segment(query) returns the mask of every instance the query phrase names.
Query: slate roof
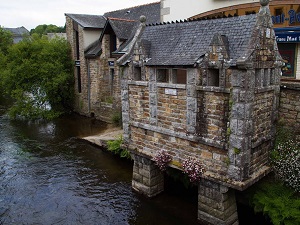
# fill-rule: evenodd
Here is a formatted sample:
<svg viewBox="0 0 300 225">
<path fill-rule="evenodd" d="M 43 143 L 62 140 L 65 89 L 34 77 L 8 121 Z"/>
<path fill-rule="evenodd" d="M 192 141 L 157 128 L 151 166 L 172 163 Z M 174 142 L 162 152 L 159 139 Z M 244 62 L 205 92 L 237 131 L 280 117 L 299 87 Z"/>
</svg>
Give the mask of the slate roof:
<svg viewBox="0 0 300 225">
<path fill-rule="evenodd" d="M 25 27 L 21 26 L 23 27 L 13 28 L 2 28 L 4 29 L 11 32 L 13 36 L 13 42 L 16 43 L 20 42 L 23 38 L 24 33 L 25 34 L 28 34 L 29 36 L 29 32 Z"/>
<path fill-rule="evenodd" d="M 101 54 L 101 43 L 97 43 L 101 41 L 104 34 L 109 26 L 112 28 L 116 36 L 120 39 L 126 40 L 131 38 L 134 34 L 139 24 L 139 20 L 141 15 L 146 15 L 147 19 L 146 23 L 160 23 L 160 2 L 154 2 L 156 3 L 151 3 L 124 9 L 114 11 L 105 13 L 103 17 L 106 20 L 102 26 L 103 30 L 99 39 L 90 45 L 85 51 L 85 57 L 93 57 L 97 56 Z M 70 14 L 75 15 L 77 14 Z M 70 17 L 73 19 L 75 18 Z M 71 15 L 67 14 L 65 15 Z"/>
<path fill-rule="evenodd" d="M 23 27 L 13 28 L 4 28 L 4 29 L 9 31 L 15 36 L 22 36 L 24 34 L 29 34 L 29 32 L 26 28 L 22 26 Z"/>
<path fill-rule="evenodd" d="M 99 29 L 104 28 L 106 22 L 106 18 L 104 16 L 100 15 L 95 15 L 77 14 L 72 14 L 66 13 L 65 15 L 69 17 L 75 21 L 81 26 L 84 28 L 97 28 Z"/>
<path fill-rule="evenodd" d="M 120 39 L 128 39 L 132 34 L 134 30 L 135 32 L 137 25 L 138 27 L 139 22 L 134 20 L 128 20 L 116 18 L 108 18 L 108 22 L 109 22 L 116 36 Z"/>
<path fill-rule="evenodd" d="M 123 9 L 105 13 L 104 16 L 107 17 L 119 18 L 131 20 L 136 20 L 138 21 L 141 15 L 145 15 L 147 19 L 146 23 L 148 24 L 155 23 L 159 23 L 160 21 L 160 2 L 153 2 L 155 3 L 151 3 L 134 7 Z"/>
<path fill-rule="evenodd" d="M 236 61 L 239 57 L 246 49 L 251 36 L 251 34 L 256 22 L 256 15 L 249 15 L 245 16 L 233 17 L 226 18 L 202 20 L 192 21 L 186 22 L 165 24 L 152 26 L 147 25 L 140 39 L 151 44 L 149 59 L 146 64 L 150 66 L 156 65 L 157 66 L 177 66 L 181 65 L 183 66 L 192 65 L 208 51 L 212 39 L 215 34 L 225 35 L 228 36 L 231 65 L 235 65 Z"/>
</svg>

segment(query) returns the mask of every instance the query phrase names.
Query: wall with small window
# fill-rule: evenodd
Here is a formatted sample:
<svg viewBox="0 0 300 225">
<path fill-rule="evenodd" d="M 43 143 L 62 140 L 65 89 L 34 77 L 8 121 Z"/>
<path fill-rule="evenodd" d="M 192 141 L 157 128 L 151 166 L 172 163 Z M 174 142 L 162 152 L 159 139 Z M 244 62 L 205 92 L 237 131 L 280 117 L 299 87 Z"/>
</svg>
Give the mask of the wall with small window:
<svg viewBox="0 0 300 225">
<path fill-rule="evenodd" d="M 187 82 L 187 69 L 173 68 L 157 68 L 156 71 L 156 80 L 158 83 L 162 83 L 179 84 L 186 84 Z"/>
</svg>

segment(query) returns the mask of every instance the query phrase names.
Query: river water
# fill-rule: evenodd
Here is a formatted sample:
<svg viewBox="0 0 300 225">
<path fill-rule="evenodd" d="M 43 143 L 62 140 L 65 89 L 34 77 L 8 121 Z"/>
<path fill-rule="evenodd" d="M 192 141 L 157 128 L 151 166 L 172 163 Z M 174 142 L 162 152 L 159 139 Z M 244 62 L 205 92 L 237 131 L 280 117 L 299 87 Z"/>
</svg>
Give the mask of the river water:
<svg viewBox="0 0 300 225">
<path fill-rule="evenodd" d="M 166 225 L 170 224 L 187 225 L 197 224 L 197 196 L 186 195 L 180 187 L 175 189 L 168 185 L 165 192 L 157 197 L 149 199 L 134 192 L 131 188 L 132 162 L 121 159 L 109 153 L 82 141 L 78 137 L 95 134 L 105 129 L 108 124 L 75 115 L 62 118 L 49 122 L 10 121 L 5 114 L 5 107 L 0 106 L 0 221 L 0 225 L 23 224 L 99 224 L 103 225 L 108 224 L 120 225 L 124 224 L 149 225 L 159 224 Z"/>
</svg>

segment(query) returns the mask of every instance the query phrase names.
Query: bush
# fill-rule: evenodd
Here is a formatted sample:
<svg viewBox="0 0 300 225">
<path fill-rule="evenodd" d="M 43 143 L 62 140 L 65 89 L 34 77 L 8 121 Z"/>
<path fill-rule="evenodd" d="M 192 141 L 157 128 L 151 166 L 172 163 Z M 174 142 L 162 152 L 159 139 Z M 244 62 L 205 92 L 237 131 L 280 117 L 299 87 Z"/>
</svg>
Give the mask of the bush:
<svg viewBox="0 0 300 225">
<path fill-rule="evenodd" d="M 122 134 L 120 137 L 115 140 L 109 141 L 107 143 L 108 147 L 108 151 L 109 151 L 115 154 L 120 155 L 121 158 L 124 158 L 131 159 L 131 156 L 128 150 L 127 149 L 123 149 L 121 146 L 123 142 Z"/>
<path fill-rule="evenodd" d="M 122 127 L 122 112 L 116 112 L 112 115 L 111 119 L 112 123 L 116 126 Z"/>
<path fill-rule="evenodd" d="M 288 186 L 294 189 L 295 191 L 300 192 L 300 144 L 292 140 L 290 140 L 285 142 L 279 143 L 271 153 L 271 160 L 274 171 L 277 177 L 281 180 Z"/>
</svg>

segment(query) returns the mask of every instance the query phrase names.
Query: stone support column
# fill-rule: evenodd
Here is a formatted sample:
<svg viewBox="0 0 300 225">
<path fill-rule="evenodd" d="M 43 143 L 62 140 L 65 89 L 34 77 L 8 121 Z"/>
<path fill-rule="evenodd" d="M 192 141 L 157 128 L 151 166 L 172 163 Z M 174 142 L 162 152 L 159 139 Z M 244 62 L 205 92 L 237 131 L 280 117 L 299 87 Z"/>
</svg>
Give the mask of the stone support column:
<svg viewBox="0 0 300 225">
<path fill-rule="evenodd" d="M 149 101 L 150 119 L 150 124 L 153 125 L 157 125 L 157 87 L 155 69 L 153 68 L 149 68 Z"/>
<path fill-rule="evenodd" d="M 130 118 L 129 111 L 129 96 L 128 83 L 129 69 L 130 71 L 131 67 L 124 67 L 123 69 L 122 67 L 121 78 L 122 76 L 121 83 L 121 95 L 122 113 L 123 132 L 123 139 L 125 143 L 129 143 L 130 137 L 130 127 L 129 122 Z"/>
<path fill-rule="evenodd" d="M 164 178 L 163 174 L 155 164 L 154 161 L 151 160 L 142 156 L 134 154 L 131 155 L 134 160 L 133 172 L 132 185 L 133 189 L 140 193 L 150 197 L 156 196 L 164 190 Z"/>
<path fill-rule="evenodd" d="M 196 89 L 197 75 L 197 69 L 188 69 L 187 72 L 187 83 L 186 87 L 187 97 L 187 122 L 186 120 L 187 126 L 187 132 L 193 134 L 197 133 L 196 132 L 197 116 L 197 109 L 198 111 L 197 104 L 197 93 Z"/>
<path fill-rule="evenodd" d="M 254 96 L 255 82 L 255 71 L 250 69 L 246 70 L 242 70 L 238 72 L 234 72 L 232 76 L 232 83 L 233 87 L 232 92 L 232 100 L 233 102 L 231 110 L 230 125 L 230 136 L 228 153 L 230 164 L 228 170 L 228 175 L 235 180 L 239 181 L 243 181 L 249 177 L 250 162 L 251 154 L 251 144 L 253 124 L 253 120 L 252 116 Z"/>
<path fill-rule="evenodd" d="M 234 190 L 217 183 L 203 179 L 200 182 L 198 186 L 198 219 L 201 223 L 211 225 L 239 225 L 238 218 L 236 202 Z"/>
</svg>

